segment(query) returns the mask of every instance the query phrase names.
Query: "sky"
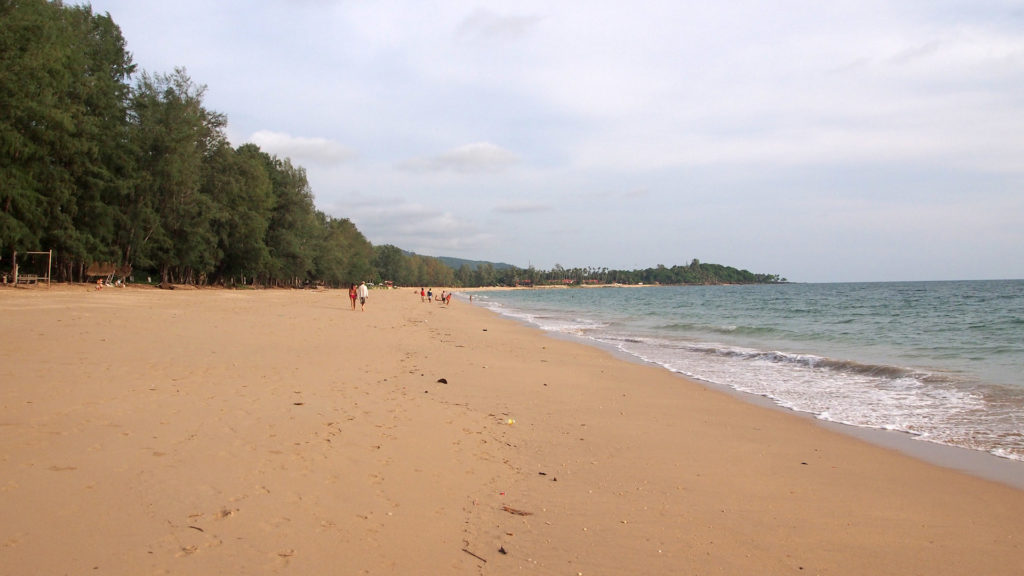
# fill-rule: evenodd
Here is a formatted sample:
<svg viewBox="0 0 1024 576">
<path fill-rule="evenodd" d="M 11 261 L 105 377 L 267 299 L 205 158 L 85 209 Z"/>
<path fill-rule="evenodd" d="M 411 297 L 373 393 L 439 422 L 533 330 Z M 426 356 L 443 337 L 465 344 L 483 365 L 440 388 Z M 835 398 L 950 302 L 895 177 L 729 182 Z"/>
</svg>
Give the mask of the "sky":
<svg viewBox="0 0 1024 576">
<path fill-rule="evenodd" d="M 423 255 L 456 257 L 538 267 L 633 269 L 703 261 L 808 282 L 1024 278 L 1024 4 L 1018 0 L 588 1 L 194 0 L 94 0 L 94 13 L 109 13 L 120 27 L 140 72 L 168 73 L 182 66 L 196 84 L 206 85 L 205 106 L 228 117 L 227 135 L 235 146 L 250 142 L 306 170 L 317 210 L 352 221 L 374 245 L 391 244 Z"/>
</svg>

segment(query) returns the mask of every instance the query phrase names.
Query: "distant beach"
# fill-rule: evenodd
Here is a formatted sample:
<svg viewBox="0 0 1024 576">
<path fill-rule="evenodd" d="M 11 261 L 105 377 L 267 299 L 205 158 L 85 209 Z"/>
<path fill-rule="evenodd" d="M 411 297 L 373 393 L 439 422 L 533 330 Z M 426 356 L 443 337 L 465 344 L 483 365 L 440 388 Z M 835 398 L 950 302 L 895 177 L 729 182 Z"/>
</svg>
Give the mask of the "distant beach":
<svg viewBox="0 0 1024 576">
<path fill-rule="evenodd" d="M 605 574 L 1019 574 L 1024 572 L 1024 490 L 931 464 L 828 429 L 808 418 L 752 404 L 654 365 L 630 362 L 599 348 L 557 338 L 457 299 L 449 305 L 423 303 L 414 289 L 372 290 L 364 312 L 351 310 L 346 291 L 336 290 L 173 290 L 57 286 L 1 289 L 0 431 L 0 574 L 278 573 Z"/>
</svg>

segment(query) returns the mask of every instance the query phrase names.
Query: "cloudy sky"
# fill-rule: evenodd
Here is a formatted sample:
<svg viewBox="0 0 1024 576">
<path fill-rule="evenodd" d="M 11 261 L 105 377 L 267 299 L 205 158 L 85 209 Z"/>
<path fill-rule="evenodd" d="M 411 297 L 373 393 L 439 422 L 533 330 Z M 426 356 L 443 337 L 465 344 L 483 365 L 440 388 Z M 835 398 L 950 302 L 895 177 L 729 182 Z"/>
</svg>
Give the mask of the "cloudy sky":
<svg viewBox="0 0 1024 576">
<path fill-rule="evenodd" d="M 507 262 L 518 266 L 639 268 L 688 263 L 694 258 L 808 282 L 1024 278 L 1024 4 L 1016 0 L 649 1 L 557 0 L 504 2 L 351 0 L 95 0 L 94 12 L 108 12 L 120 26 L 139 69 L 161 74 L 183 66 L 196 83 L 207 85 L 206 107 L 227 115 L 233 144 L 251 142 L 306 169 L 317 207 L 331 216 L 351 219 L 373 244 L 392 244 L 422 254 Z"/>
</svg>

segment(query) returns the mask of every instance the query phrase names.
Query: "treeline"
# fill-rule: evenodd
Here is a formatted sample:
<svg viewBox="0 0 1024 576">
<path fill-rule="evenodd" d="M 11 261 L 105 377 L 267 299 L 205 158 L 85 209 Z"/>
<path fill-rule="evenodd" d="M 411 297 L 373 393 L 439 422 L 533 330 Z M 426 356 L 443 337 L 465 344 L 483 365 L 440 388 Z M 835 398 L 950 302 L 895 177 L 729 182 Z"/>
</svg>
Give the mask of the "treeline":
<svg viewBox="0 0 1024 576">
<path fill-rule="evenodd" d="M 124 276 L 174 283 L 278 286 L 345 285 L 362 281 L 409 286 L 473 286 L 617 283 L 684 284 L 774 282 L 778 276 L 757 275 L 731 268 L 694 262 L 690 266 L 628 271 L 555 267 L 550 271 L 483 264 L 453 269 L 437 258 L 411 254 L 391 245 L 373 247 L 349 219 L 331 217 L 316 209 L 304 169 L 249 144 L 232 148 L 226 137 L 227 118 L 203 105 L 205 86 L 195 84 L 182 67 L 170 73 L 138 73 L 120 30 L 110 16 L 94 14 L 90 6 L 67 6 L 56 0 L 0 0 L 0 273 L 11 273 L 15 254 L 52 249 L 54 281 L 85 281 L 92 263 L 112 264 Z"/>
<path fill-rule="evenodd" d="M 487 262 L 475 267 L 463 264 L 455 274 L 456 286 L 550 286 L 554 285 L 575 286 L 610 284 L 648 285 L 715 284 L 757 284 L 787 282 L 775 274 L 758 274 L 723 265 L 702 263 L 694 258 L 689 265 L 667 267 L 662 265 L 652 268 L 633 270 L 617 270 L 605 268 L 579 267 L 568 269 L 556 264 L 552 270 L 522 269 L 513 266 L 497 269 Z"/>
<path fill-rule="evenodd" d="M 651 284 L 757 284 L 786 282 L 787 280 L 776 274 L 753 273 L 749 271 L 712 263 L 702 263 L 695 259 L 688 265 L 667 267 L 660 265 L 654 268 L 630 271 L 611 271 L 618 282 L 634 284 L 638 283 Z"/>
<path fill-rule="evenodd" d="M 275 285 L 338 284 L 369 279 L 374 273 L 375 250 L 350 221 L 331 217 L 315 209 L 305 170 L 249 144 L 234 149 L 225 137 L 226 118 L 203 105 L 204 86 L 196 85 L 182 68 L 167 74 L 143 73 L 133 80 L 136 69 L 119 28 L 109 15 L 93 14 L 90 6 L 70 6 L 44 0 L 0 0 L 0 253 L 6 258 L 16 251 L 53 250 L 55 281 L 83 281 L 90 263 L 101 262 L 151 273 L 166 282 Z"/>
</svg>

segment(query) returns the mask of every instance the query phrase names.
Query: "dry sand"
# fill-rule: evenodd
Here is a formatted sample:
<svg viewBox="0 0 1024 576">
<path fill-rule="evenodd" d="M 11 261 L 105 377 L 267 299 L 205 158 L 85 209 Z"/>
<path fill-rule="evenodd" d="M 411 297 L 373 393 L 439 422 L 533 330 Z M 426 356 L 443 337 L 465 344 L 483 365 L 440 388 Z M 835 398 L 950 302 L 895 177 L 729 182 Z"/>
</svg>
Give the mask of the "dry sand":
<svg viewBox="0 0 1024 576">
<path fill-rule="evenodd" d="M 373 291 L 365 312 L 350 311 L 346 292 L 54 288 L 0 290 L 0 574 L 87 574 L 641 574 L 1018 575 L 1024 573 L 1024 491 L 934 466 L 826 429 L 807 419 L 760 407 L 652 367 L 623 361 L 599 349 L 553 338 L 457 300 L 447 307 L 422 303 L 413 290 Z"/>
</svg>

